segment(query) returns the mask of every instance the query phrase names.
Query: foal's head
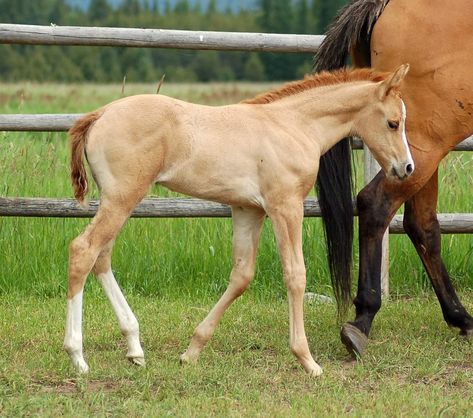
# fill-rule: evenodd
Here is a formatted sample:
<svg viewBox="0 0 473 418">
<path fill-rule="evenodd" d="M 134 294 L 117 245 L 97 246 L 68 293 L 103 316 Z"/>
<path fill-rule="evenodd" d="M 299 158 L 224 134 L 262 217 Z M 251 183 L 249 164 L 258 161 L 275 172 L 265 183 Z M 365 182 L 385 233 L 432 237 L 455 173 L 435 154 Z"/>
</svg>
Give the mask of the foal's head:
<svg viewBox="0 0 473 418">
<path fill-rule="evenodd" d="M 405 131 L 406 115 L 406 108 L 400 94 L 399 88 L 409 69 L 409 65 L 405 64 L 400 67 L 386 79 L 378 84 L 367 106 L 361 111 L 358 119 L 355 124 L 356 134 L 360 136 L 369 148 L 387 176 L 393 178 L 404 179 L 411 175 L 414 170 L 414 163 L 408 145 Z"/>
</svg>

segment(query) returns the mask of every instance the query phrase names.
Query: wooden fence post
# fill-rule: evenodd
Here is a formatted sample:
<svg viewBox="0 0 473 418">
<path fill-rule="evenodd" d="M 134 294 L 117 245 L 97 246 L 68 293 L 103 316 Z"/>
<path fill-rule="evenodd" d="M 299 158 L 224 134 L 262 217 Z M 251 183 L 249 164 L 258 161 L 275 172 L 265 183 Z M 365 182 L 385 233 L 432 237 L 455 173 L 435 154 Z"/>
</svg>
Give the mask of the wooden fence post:
<svg viewBox="0 0 473 418">
<path fill-rule="evenodd" d="M 383 297 L 389 297 L 389 227 L 383 236 L 382 245 L 381 279 L 381 291 Z M 369 151 L 365 144 L 364 147 L 364 183 L 367 184 L 374 178 L 381 168 L 380 166 Z"/>
</svg>

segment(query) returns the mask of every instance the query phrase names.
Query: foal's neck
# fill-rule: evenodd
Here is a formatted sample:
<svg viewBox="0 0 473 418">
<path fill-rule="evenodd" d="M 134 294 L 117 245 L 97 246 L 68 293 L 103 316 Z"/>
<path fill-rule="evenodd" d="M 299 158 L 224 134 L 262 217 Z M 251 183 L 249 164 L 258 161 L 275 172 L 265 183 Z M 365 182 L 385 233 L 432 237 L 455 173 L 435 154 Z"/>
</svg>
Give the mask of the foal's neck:
<svg viewBox="0 0 473 418">
<path fill-rule="evenodd" d="M 291 109 L 292 117 L 297 119 L 298 128 L 304 131 L 305 135 L 318 143 L 322 154 L 324 153 L 342 139 L 355 134 L 355 124 L 358 113 L 368 104 L 376 87 L 376 83 L 369 81 L 359 81 L 321 87 L 310 89 L 280 101 L 283 107 Z"/>
</svg>

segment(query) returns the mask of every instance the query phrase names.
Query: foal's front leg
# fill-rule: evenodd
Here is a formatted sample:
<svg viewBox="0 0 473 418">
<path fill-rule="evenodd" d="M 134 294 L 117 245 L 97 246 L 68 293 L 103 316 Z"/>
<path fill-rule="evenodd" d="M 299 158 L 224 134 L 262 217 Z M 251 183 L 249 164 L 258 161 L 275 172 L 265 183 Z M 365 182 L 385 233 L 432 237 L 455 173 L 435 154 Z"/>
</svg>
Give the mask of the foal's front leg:
<svg viewBox="0 0 473 418">
<path fill-rule="evenodd" d="M 290 347 L 292 352 L 303 366 L 306 371 L 310 376 L 315 377 L 322 374 L 322 369 L 314 360 L 310 352 L 304 327 L 303 310 L 303 300 L 306 284 L 306 271 L 303 257 L 302 242 L 303 202 L 298 200 L 294 201 L 286 201 L 284 206 L 279 206 L 271 209 L 268 214 L 271 219 L 276 237 L 282 263 L 284 274 L 284 278 L 288 293 L 290 337 Z"/>
<path fill-rule="evenodd" d="M 265 214 L 262 210 L 256 209 L 232 207 L 233 231 L 233 266 L 228 287 L 220 299 L 204 320 L 199 324 L 195 330 L 188 348 L 180 357 L 181 362 L 189 363 L 193 363 L 197 362 L 200 352 L 213 335 L 215 329 L 224 313 L 234 300 L 240 296 L 247 288 L 254 276 L 255 267 L 256 253 L 262 226 L 264 220 Z"/>
</svg>

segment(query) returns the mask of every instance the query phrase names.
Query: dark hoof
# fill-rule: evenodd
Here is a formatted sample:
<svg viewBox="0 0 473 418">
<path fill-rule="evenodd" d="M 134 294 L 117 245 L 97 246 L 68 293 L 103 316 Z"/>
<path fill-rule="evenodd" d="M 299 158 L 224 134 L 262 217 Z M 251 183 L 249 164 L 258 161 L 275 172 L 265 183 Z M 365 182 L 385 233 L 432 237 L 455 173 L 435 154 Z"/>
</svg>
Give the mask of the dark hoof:
<svg viewBox="0 0 473 418">
<path fill-rule="evenodd" d="M 465 330 L 461 330 L 460 332 L 460 336 L 462 336 L 468 339 L 473 339 L 473 329 L 469 329 Z"/>
<path fill-rule="evenodd" d="M 355 359 L 362 356 L 368 342 L 367 336 L 356 327 L 349 323 L 345 323 L 342 327 L 340 335 L 341 335 L 341 340 L 347 349 L 351 356 Z"/>
</svg>

